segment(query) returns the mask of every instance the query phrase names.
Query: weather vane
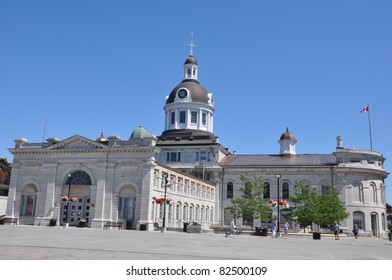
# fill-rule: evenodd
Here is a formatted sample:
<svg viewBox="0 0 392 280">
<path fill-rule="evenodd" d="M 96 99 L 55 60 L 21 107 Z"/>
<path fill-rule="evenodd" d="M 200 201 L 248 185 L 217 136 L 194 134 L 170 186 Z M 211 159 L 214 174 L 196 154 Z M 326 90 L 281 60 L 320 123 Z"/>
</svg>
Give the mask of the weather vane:
<svg viewBox="0 0 392 280">
<path fill-rule="evenodd" d="M 193 42 L 193 30 L 191 33 L 191 40 L 189 44 L 187 44 L 190 48 L 190 55 L 193 55 L 193 47 L 197 47 L 199 45 L 195 45 Z"/>
</svg>

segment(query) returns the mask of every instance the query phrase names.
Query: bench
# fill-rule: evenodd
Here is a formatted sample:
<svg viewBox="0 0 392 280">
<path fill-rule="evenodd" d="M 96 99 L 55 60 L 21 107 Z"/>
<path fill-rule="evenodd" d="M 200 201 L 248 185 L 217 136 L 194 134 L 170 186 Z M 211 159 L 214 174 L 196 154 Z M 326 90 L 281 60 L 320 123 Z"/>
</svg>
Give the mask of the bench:
<svg viewBox="0 0 392 280">
<path fill-rule="evenodd" d="M 110 222 L 106 222 L 104 225 L 104 228 L 102 229 L 106 229 L 105 230 L 109 228 L 116 228 L 120 230 L 122 230 L 123 226 L 123 223 L 121 222 L 114 222 L 108 221 Z"/>
<path fill-rule="evenodd" d="M 8 224 L 12 225 L 17 226 L 18 222 L 18 218 L 4 218 L 2 221 L 4 222 L 2 223 L 3 225 Z"/>
</svg>

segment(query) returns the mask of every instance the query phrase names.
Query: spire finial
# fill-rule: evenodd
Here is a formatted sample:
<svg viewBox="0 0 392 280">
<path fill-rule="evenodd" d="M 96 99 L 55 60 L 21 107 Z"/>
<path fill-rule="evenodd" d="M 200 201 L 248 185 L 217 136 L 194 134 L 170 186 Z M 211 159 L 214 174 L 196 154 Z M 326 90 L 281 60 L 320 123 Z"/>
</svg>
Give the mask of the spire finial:
<svg viewBox="0 0 392 280">
<path fill-rule="evenodd" d="M 189 44 L 188 45 L 190 48 L 190 55 L 193 56 L 193 47 L 197 47 L 199 45 L 195 45 L 193 42 L 193 30 L 191 33 L 191 40 Z"/>
</svg>

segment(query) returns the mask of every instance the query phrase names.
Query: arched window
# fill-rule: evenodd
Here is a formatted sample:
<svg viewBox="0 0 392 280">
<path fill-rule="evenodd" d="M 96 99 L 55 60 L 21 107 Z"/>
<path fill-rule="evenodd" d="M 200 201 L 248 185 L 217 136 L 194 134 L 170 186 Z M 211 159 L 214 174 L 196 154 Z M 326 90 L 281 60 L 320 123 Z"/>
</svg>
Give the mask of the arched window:
<svg viewBox="0 0 392 280">
<path fill-rule="evenodd" d="M 192 203 L 189 208 L 189 221 L 192 222 L 194 217 L 194 206 Z"/>
<path fill-rule="evenodd" d="M 120 219 L 129 220 L 133 220 L 134 214 L 135 205 L 136 197 L 136 192 L 134 188 L 130 185 L 127 185 L 122 187 L 119 193 L 118 202 L 118 218 Z"/>
<path fill-rule="evenodd" d="M 353 201 L 358 202 L 363 202 L 363 188 L 361 184 L 357 183 L 356 182 L 353 186 Z"/>
<path fill-rule="evenodd" d="M 327 183 L 322 183 L 321 186 L 321 193 L 322 195 L 327 194 L 330 188 Z"/>
<path fill-rule="evenodd" d="M 227 193 L 226 198 L 230 199 L 233 198 L 233 184 L 232 182 L 228 182 L 227 185 Z"/>
<path fill-rule="evenodd" d="M 176 219 L 178 222 L 181 218 L 181 204 L 179 201 L 176 206 L 176 215 L 175 213 L 176 217 Z"/>
<path fill-rule="evenodd" d="M 35 214 L 36 199 L 36 195 L 37 189 L 35 185 L 31 184 L 30 184 L 25 187 L 25 188 L 22 193 L 21 197 L 20 212 L 20 216 L 34 216 Z"/>
<path fill-rule="evenodd" d="M 187 222 L 188 220 L 188 205 L 186 204 L 184 204 L 183 211 L 183 221 Z"/>
<path fill-rule="evenodd" d="M 378 203 L 377 188 L 375 184 L 373 183 L 371 183 L 371 189 L 373 198 L 373 202 L 377 204 Z"/>
<path fill-rule="evenodd" d="M 92 185 L 92 182 L 90 176 L 85 172 L 80 170 L 71 173 L 71 177 L 67 177 L 65 184 L 65 185 L 69 185 L 71 179 L 71 185 Z"/>
<path fill-rule="evenodd" d="M 365 229 L 365 224 L 364 213 L 360 211 L 355 211 L 357 212 L 353 212 L 353 225 L 358 225 L 358 228 L 361 229 Z"/>
<path fill-rule="evenodd" d="M 285 181 L 282 185 L 282 198 L 285 199 L 289 199 L 289 184 L 286 182 Z"/>
<path fill-rule="evenodd" d="M 264 191 L 263 198 L 266 199 L 270 199 L 270 184 L 269 182 L 265 182 L 264 185 Z"/>
</svg>

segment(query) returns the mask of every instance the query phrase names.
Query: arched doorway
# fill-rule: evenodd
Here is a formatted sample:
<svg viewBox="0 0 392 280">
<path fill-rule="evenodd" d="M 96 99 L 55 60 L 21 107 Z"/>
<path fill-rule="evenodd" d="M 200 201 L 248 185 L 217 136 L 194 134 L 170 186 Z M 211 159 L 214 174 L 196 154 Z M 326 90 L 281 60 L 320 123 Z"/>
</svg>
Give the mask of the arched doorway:
<svg viewBox="0 0 392 280">
<path fill-rule="evenodd" d="M 121 188 L 119 193 L 118 208 L 118 219 L 121 219 L 126 221 L 126 228 L 128 229 L 132 229 L 134 225 L 136 225 L 137 224 L 133 222 L 135 213 L 136 192 L 134 187 L 130 185 L 126 185 Z"/>
<path fill-rule="evenodd" d="M 378 222 L 378 214 L 376 213 L 371 213 L 371 222 L 372 236 L 379 237 L 379 232 L 378 227 L 379 229 Z"/>
<path fill-rule="evenodd" d="M 90 176 L 84 171 L 79 170 L 69 174 L 64 181 L 61 195 L 62 198 L 60 217 L 61 224 L 69 223 L 70 226 L 78 226 L 81 219 L 85 220 L 87 225 L 91 217 L 92 210 L 90 211 L 93 204 L 90 197 L 92 181 Z M 68 201 L 62 199 L 66 197 Z"/>
</svg>

